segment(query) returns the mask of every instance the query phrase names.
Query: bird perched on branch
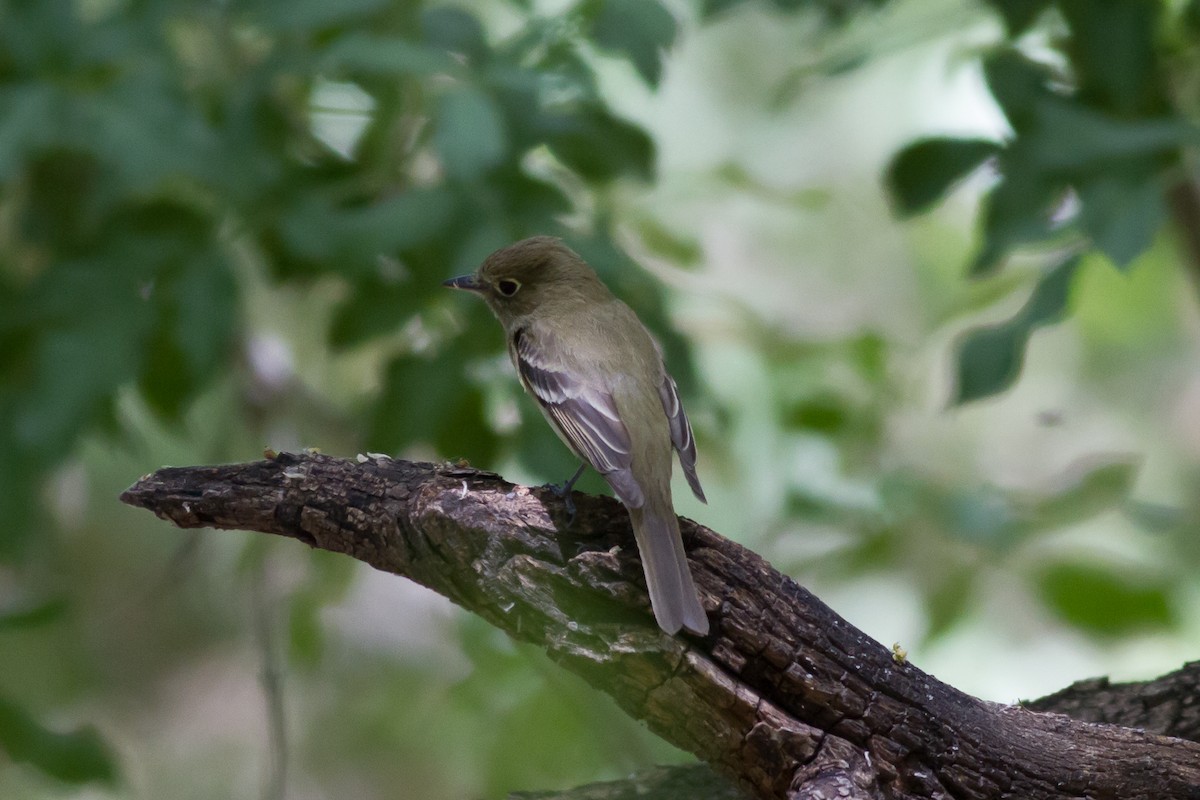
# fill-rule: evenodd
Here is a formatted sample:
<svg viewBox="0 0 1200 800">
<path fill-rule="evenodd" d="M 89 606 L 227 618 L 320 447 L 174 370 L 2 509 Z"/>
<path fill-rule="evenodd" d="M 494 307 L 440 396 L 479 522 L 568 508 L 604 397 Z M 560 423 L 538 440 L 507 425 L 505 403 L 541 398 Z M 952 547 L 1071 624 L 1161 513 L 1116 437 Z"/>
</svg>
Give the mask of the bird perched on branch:
<svg viewBox="0 0 1200 800">
<path fill-rule="evenodd" d="M 672 635 L 683 628 L 702 636 L 710 627 L 688 566 L 671 497 L 672 449 L 676 451 L 693 494 L 706 501 L 695 470 L 696 452 L 691 427 L 682 407 L 675 382 L 666 371 L 659 347 L 632 310 L 609 291 L 589 265 L 557 238 L 538 235 L 491 253 L 475 273 L 445 281 L 446 286 L 479 294 L 503 326 L 510 355 L 522 383 L 560 438 L 585 463 L 558 491 L 570 503 L 570 489 L 588 464 L 600 473 L 629 512 L 642 561 L 654 615 L 661 628 Z"/>
</svg>

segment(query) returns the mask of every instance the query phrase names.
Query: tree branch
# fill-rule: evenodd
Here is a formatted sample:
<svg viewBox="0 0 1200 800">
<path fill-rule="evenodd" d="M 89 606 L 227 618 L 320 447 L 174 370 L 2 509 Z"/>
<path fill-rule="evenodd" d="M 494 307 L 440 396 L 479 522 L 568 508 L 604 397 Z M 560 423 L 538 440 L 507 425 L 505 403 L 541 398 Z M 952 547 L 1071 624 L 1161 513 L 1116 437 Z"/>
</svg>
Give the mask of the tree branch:
<svg viewBox="0 0 1200 800">
<path fill-rule="evenodd" d="M 1053 711 L 1089 722 L 1113 724 L 1142 729 L 1155 733 L 1200 743 L 1200 660 L 1186 664 L 1182 669 L 1151 681 L 1119 684 L 1111 684 L 1107 678 L 1095 678 L 1074 683 L 1069 687 L 1044 698 L 1024 704 L 1028 708 L 1039 711 Z"/>
<path fill-rule="evenodd" d="M 902 662 L 755 554 L 686 519 L 681 525 L 693 572 L 713 624 L 707 638 L 665 636 L 653 622 L 625 510 L 613 499 L 577 495 L 578 516 L 572 529 L 561 532 L 562 503 L 548 491 L 513 486 L 496 475 L 463 467 L 376 459 L 358 463 L 319 455 L 283 455 L 259 462 L 215 467 L 166 468 L 144 478 L 122 495 L 122 501 L 148 509 L 179 526 L 253 530 L 296 538 L 316 547 L 343 553 L 436 590 L 518 638 L 539 645 L 556 661 L 614 697 L 626 711 L 760 798 L 1096 798 L 1200 800 L 1200 745 L 1131 728 L 1095 724 L 972 698 Z"/>
</svg>

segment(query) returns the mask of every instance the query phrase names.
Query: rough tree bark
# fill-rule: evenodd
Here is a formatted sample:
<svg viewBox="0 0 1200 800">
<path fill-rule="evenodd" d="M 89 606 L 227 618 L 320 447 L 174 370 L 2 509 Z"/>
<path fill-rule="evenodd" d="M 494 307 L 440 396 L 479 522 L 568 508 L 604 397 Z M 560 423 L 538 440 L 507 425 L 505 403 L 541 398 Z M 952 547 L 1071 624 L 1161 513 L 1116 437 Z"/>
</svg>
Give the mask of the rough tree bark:
<svg viewBox="0 0 1200 800">
<path fill-rule="evenodd" d="M 143 507 L 183 528 L 243 529 L 288 536 L 415 580 L 485 618 L 514 637 L 543 647 L 553 659 L 612 696 L 627 712 L 759 798 L 986 798 L 1132 800 L 1200 800 L 1200 746 L 1197 742 L 1200 672 L 1196 664 L 1152 684 L 1131 687 L 1079 684 L 1030 708 L 983 702 L 942 683 L 868 638 L 756 554 L 693 522 L 682 520 L 683 537 L 713 628 L 708 638 L 666 636 L 654 624 L 625 511 L 614 499 L 576 495 L 577 520 L 563 531 L 562 503 L 550 491 L 511 485 L 496 475 L 465 467 L 371 458 L 360 463 L 318 455 L 273 455 L 265 461 L 228 466 L 165 468 L 143 478 L 121 496 L 124 502 Z M 1074 718 L 1043 710 L 1064 709 Z"/>
</svg>

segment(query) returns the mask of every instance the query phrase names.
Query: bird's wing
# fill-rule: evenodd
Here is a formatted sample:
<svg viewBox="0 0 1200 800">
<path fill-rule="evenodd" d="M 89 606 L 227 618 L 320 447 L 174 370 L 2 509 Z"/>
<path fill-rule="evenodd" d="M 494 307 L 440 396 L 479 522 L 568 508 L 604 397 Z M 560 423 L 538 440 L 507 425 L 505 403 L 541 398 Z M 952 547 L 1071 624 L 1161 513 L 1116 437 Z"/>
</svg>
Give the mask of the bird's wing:
<svg viewBox="0 0 1200 800">
<path fill-rule="evenodd" d="M 659 390 L 661 401 L 669 423 L 672 444 L 678 453 L 680 462 L 692 492 L 701 502 L 707 502 L 696 471 L 696 448 L 690 423 L 684 411 L 679 397 L 676 382 L 664 371 Z"/>
<path fill-rule="evenodd" d="M 620 417 L 611 394 L 565 369 L 545 356 L 545 334 L 536 336 L 526 329 L 516 329 L 510 343 L 512 357 L 521 379 L 528 391 L 532 394 L 566 443 L 582 458 L 604 476 L 621 502 L 632 509 L 644 505 L 644 496 L 631 471 L 632 449 L 630 434 Z"/>
</svg>

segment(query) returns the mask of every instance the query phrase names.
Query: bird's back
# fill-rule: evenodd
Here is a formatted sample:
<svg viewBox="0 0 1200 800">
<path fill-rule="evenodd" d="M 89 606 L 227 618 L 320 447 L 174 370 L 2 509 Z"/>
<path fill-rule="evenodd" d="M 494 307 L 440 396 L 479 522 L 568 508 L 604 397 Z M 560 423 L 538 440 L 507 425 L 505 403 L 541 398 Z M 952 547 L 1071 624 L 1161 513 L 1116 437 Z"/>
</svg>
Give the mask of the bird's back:
<svg viewBox="0 0 1200 800">
<path fill-rule="evenodd" d="M 650 334 L 627 305 L 609 293 L 606 301 L 582 303 L 570 309 L 573 325 L 555 330 L 561 356 L 573 372 L 594 387 L 611 395 L 621 419 L 638 419 L 632 436 L 633 460 L 631 468 L 638 483 L 646 489 L 652 475 L 667 476 L 666 489 L 669 493 L 672 454 L 668 421 L 660 399 L 659 388 L 664 376 L 664 367 Z M 607 345 L 598 349 L 593 343 L 602 337 Z"/>
</svg>

